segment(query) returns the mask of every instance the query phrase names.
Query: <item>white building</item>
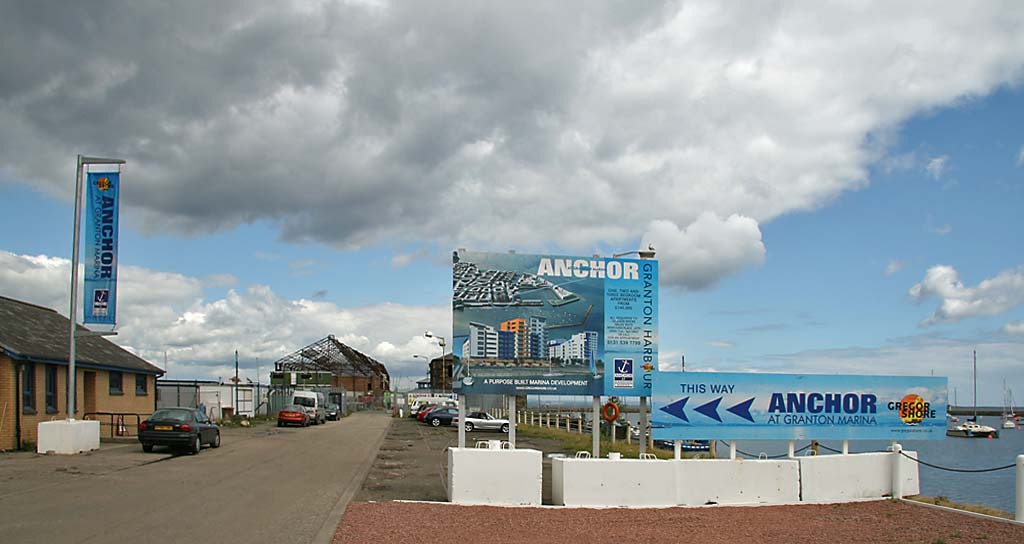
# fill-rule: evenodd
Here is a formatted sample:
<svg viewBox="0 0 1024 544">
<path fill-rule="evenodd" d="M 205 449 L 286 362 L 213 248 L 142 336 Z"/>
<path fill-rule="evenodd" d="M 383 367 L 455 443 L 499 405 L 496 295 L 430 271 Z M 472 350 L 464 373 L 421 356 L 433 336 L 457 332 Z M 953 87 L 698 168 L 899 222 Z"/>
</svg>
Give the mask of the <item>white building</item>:
<svg viewBox="0 0 1024 544">
<path fill-rule="evenodd" d="M 577 360 L 580 361 L 592 361 L 597 359 L 597 351 L 598 333 L 594 331 L 583 331 L 573 335 L 568 339 L 561 341 L 553 340 L 548 343 L 548 357 L 552 359 L 559 359 L 563 361 Z"/>
<path fill-rule="evenodd" d="M 469 322 L 469 335 L 467 340 L 463 345 L 463 358 L 498 358 L 498 333 L 496 329 L 490 326 L 484 324 L 473 322 Z"/>
</svg>

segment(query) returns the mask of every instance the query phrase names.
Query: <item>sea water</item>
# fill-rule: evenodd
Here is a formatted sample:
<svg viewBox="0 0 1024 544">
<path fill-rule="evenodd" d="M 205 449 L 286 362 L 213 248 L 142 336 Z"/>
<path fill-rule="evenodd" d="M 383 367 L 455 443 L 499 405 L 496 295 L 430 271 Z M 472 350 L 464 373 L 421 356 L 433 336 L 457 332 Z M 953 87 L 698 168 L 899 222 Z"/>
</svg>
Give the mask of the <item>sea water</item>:
<svg viewBox="0 0 1024 544">
<path fill-rule="evenodd" d="M 1014 464 L 1017 455 L 1024 454 L 1024 429 L 1001 429 L 1001 418 L 980 416 L 979 423 L 999 429 L 999 439 L 947 437 L 943 440 L 916 441 L 912 440 L 899 441 L 905 450 L 916 451 L 920 460 L 931 464 L 949 468 L 966 469 L 994 468 Z M 1015 468 L 1010 468 L 992 472 L 976 473 L 951 472 L 919 465 L 921 495 L 932 497 L 942 496 L 959 503 L 982 505 L 1012 513 L 1015 507 Z M 737 442 L 738 450 L 755 455 L 766 452 L 769 456 L 785 454 L 787 450 L 787 441 L 744 441 Z M 890 444 L 885 441 L 850 441 L 849 453 L 884 451 Z M 841 451 L 842 441 L 820 441 L 821 445 Z M 729 448 L 720 442 L 717 451 L 718 457 L 729 457 Z M 807 441 L 796 441 L 796 448 L 805 446 Z M 821 448 L 820 455 L 833 453 Z M 807 454 L 806 450 L 797 455 Z"/>
<path fill-rule="evenodd" d="M 998 429 L 999 439 L 946 437 L 942 440 L 905 440 L 899 442 L 905 450 L 917 452 L 920 460 L 931 464 L 953 469 L 981 469 L 1015 465 L 1016 456 L 1024 454 L 1024 429 L 1001 429 L 1002 418 L 979 416 L 979 423 Z M 942 496 L 959 503 L 981 505 L 1011 513 L 1015 510 L 1015 467 L 991 472 L 971 473 L 951 472 L 919 465 L 921 495 L 932 497 Z M 755 456 L 763 453 L 769 456 L 785 456 L 788 448 L 788 441 L 769 441 L 739 440 L 736 445 L 739 451 Z M 877 452 L 885 451 L 891 444 L 887 441 L 849 441 L 849 453 Z M 728 458 L 730 448 L 720 441 L 716 450 L 718 458 Z M 842 449 L 842 441 L 820 441 L 821 445 L 838 451 Z M 634 426 L 638 425 L 638 413 L 625 413 L 622 418 Z M 795 441 L 796 448 L 804 448 L 810 441 Z M 825 455 L 833 453 L 823 448 L 818 453 Z M 584 412 L 585 419 L 589 421 L 589 414 Z M 809 453 L 805 449 L 799 456 Z M 967 416 L 960 416 L 962 422 Z"/>
</svg>

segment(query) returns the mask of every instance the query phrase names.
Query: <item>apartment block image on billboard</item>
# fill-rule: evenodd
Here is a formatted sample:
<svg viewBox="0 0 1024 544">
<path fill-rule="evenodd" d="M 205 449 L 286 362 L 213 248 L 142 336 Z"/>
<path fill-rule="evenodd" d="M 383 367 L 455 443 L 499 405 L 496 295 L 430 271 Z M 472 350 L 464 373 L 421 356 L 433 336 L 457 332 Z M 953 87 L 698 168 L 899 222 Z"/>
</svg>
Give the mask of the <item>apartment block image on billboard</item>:
<svg viewBox="0 0 1024 544">
<path fill-rule="evenodd" d="M 453 255 L 453 352 L 461 359 L 455 370 L 456 386 L 463 393 L 616 395 L 649 395 L 657 358 L 657 262 L 653 260 L 614 259 L 456 251 Z"/>
</svg>

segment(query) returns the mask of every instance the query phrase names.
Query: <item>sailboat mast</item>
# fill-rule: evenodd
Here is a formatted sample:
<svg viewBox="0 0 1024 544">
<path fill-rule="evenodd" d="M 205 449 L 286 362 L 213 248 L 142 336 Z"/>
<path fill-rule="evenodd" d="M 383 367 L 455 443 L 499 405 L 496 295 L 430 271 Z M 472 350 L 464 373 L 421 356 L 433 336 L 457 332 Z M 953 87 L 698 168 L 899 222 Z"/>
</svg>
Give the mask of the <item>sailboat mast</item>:
<svg viewBox="0 0 1024 544">
<path fill-rule="evenodd" d="M 974 379 L 974 419 L 977 423 L 977 368 L 976 349 L 973 352 L 973 357 L 974 361 L 973 365 Z"/>
</svg>

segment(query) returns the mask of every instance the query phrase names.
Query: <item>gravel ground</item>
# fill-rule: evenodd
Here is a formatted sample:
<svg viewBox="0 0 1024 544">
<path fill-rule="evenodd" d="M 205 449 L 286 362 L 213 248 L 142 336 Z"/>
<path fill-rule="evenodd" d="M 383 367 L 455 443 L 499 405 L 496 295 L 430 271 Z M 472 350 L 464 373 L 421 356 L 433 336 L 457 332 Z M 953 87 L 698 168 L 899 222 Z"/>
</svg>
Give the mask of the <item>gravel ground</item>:
<svg viewBox="0 0 1024 544">
<path fill-rule="evenodd" d="M 447 501 L 446 490 L 447 447 L 457 445 L 457 427 L 432 428 L 409 418 L 395 418 L 361 489 L 353 498 L 354 502 L 377 502 L 394 500 Z M 519 447 L 536 449 L 549 453 L 554 452 L 573 453 L 562 450 L 559 442 L 542 439 L 520 437 L 516 440 Z M 467 434 L 467 445 L 472 447 L 476 440 L 504 439 L 506 435 L 496 432 L 475 431 Z M 542 490 L 543 504 L 550 504 L 550 460 L 545 457 L 543 467 L 544 484 Z"/>
<path fill-rule="evenodd" d="M 622 543 L 626 542 L 673 543 L 690 540 L 699 542 L 808 543 L 830 542 L 855 543 L 967 543 L 974 542 L 1020 544 L 1024 541 L 1024 527 L 948 513 L 898 502 L 884 501 L 828 505 L 643 509 L 600 509 L 476 507 L 423 503 L 350 503 L 333 543 L 407 542 L 448 544 L 466 542 L 537 543 L 549 542 Z"/>
<path fill-rule="evenodd" d="M 430 428 L 409 419 L 395 419 L 361 490 L 354 497 L 334 537 L 334 543 L 399 542 L 438 543 L 486 542 L 529 543 L 552 542 L 620 543 L 627 542 L 678 542 L 695 538 L 706 541 L 786 544 L 791 543 L 834 541 L 846 543 L 910 543 L 947 544 L 973 542 L 1024 544 L 1024 527 L 970 517 L 887 500 L 854 504 L 783 506 L 638 509 L 509 508 L 457 506 L 445 502 L 446 448 L 455 444 L 458 436 L 455 428 Z M 561 451 L 559 442 L 520 438 L 520 447 L 529 447 L 549 453 Z M 550 504 L 550 460 L 544 457 L 543 503 Z M 500 438 L 498 433 L 474 433 L 467 436 L 469 446 L 477 439 Z M 400 500 L 429 502 L 391 502 Z"/>
</svg>

